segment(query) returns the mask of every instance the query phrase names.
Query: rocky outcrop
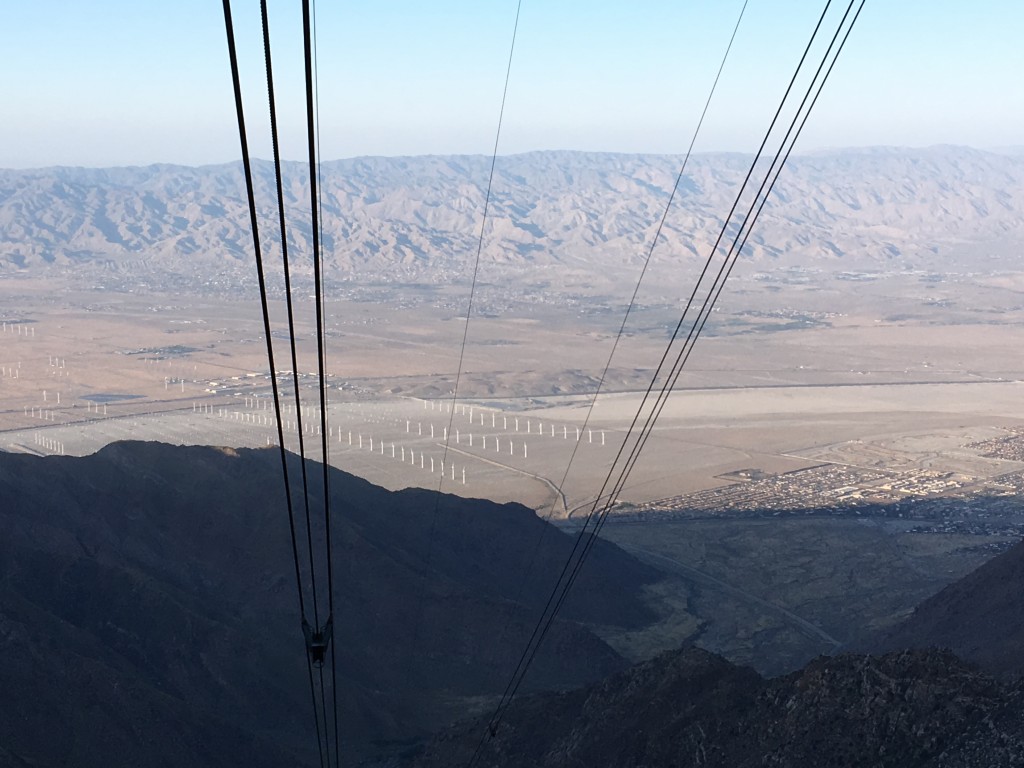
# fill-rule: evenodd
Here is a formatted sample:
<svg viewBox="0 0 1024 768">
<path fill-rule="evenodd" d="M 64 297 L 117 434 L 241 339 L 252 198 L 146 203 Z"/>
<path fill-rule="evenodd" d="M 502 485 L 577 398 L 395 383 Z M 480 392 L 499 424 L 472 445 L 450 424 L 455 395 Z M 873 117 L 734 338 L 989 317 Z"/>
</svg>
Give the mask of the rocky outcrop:
<svg viewBox="0 0 1024 768">
<path fill-rule="evenodd" d="M 878 656 L 849 654 L 816 660 L 802 670 L 784 677 L 768 680 L 706 652 L 693 648 L 670 652 L 585 689 L 566 694 L 533 696 L 516 702 L 489 737 L 485 720 L 466 723 L 435 738 L 414 761 L 419 768 L 466 764 L 484 736 L 475 766 L 585 766 L 592 768 L 683 768 L 689 766 L 744 768 L 759 766 L 899 766 L 903 768 L 934 768 L 950 766 L 1016 766 L 1024 759 L 1024 742 L 1021 738 L 1021 691 L 1002 684 L 964 664 L 947 651 L 907 651 Z"/>
</svg>

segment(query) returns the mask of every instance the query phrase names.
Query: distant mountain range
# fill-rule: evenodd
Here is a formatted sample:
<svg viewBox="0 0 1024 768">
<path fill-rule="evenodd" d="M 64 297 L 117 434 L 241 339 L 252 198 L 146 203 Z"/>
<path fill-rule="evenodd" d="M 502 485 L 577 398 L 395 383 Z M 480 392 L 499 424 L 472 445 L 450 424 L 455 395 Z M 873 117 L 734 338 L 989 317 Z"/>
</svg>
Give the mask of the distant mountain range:
<svg viewBox="0 0 1024 768">
<path fill-rule="evenodd" d="M 824 269 L 925 269 L 1020 268 L 1024 241 L 1024 156 L 945 146 L 926 149 L 879 148 L 823 152 L 791 159 L 749 245 L 749 258 L 768 265 L 814 265 Z M 252 263 L 252 245 L 240 163 L 196 168 L 164 165 L 106 169 L 56 168 L 0 171 L 0 273 L 55 265 L 196 275 Z M 638 264 L 661 215 L 680 165 L 681 157 L 551 151 L 498 158 L 483 261 L 492 268 L 531 269 L 546 265 L 590 272 Z M 328 277 L 446 282 L 466 276 L 478 235 L 490 158 L 479 156 L 429 156 L 396 158 L 362 158 L 322 163 L 323 242 Z M 686 261 L 707 254 L 751 159 L 741 154 L 703 154 L 691 158 L 655 258 Z M 286 163 L 286 206 L 293 221 L 288 232 L 297 271 L 310 272 L 308 173 L 301 163 Z M 277 239 L 272 165 L 255 163 L 265 242 Z"/>
</svg>

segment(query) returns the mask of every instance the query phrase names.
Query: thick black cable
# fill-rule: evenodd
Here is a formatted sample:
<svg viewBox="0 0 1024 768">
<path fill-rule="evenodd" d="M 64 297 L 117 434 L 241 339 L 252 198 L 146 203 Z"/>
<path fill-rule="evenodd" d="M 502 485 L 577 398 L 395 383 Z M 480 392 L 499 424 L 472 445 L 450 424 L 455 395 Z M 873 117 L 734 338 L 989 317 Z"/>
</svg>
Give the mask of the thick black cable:
<svg viewBox="0 0 1024 768">
<path fill-rule="evenodd" d="M 318 80 L 319 68 L 318 59 L 316 13 L 316 0 L 312 0 L 311 8 L 312 20 L 312 32 L 314 91 L 314 105 L 316 140 L 316 154 L 318 158 L 322 158 L 320 147 L 319 87 Z M 318 210 L 320 226 L 320 240 L 323 241 L 322 181 L 321 165 L 317 162 L 317 173 L 318 191 L 316 199 Z"/>
<path fill-rule="evenodd" d="M 585 431 L 590 422 L 597 400 L 602 390 L 616 352 L 633 309 L 640 289 L 674 201 L 721 76 L 730 53 L 749 1 L 744 0 L 689 144 L 660 219 L 644 259 L 643 265 L 594 393 L 581 429 Z M 525 587 L 526 577 L 532 568 L 547 531 L 546 525 L 541 531 L 535 544 L 529 560 L 523 571 L 518 592 L 514 602 L 518 603 Z M 577 440 L 573 447 L 559 487 L 563 489 L 581 443 Z M 553 501 L 545 519 L 551 519 L 557 499 Z M 564 577 L 568 564 L 568 559 L 556 584 Z M 487 734 L 482 737 L 480 748 Z M 535 639 L 532 635 L 528 643 Z M 507 685 L 505 694 L 510 690 Z M 580 540 L 577 536 L 577 548 Z"/>
<path fill-rule="evenodd" d="M 291 286 L 282 172 L 279 145 L 279 141 L 267 5 L 266 0 L 261 0 L 261 16 L 266 76 L 267 80 L 271 136 L 281 239 L 289 340 L 292 368 L 293 392 L 296 410 L 296 418 L 308 554 L 311 576 L 311 590 L 315 625 L 319 628 L 319 615 L 312 535 L 308 485 L 307 459 L 305 451 L 295 332 L 295 327 Z M 283 445 L 283 434 L 280 411 L 277 418 Z"/>
<path fill-rule="evenodd" d="M 321 256 L 318 178 L 319 170 L 317 153 L 311 30 L 310 0 L 303 0 L 302 5 L 307 134 L 311 196 L 314 281 L 316 312 L 317 357 L 319 389 L 323 484 L 326 557 L 327 561 L 328 622 L 333 620 L 334 604 L 334 593 L 328 441 L 325 364 L 324 303 Z M 335 641 L 331 642 L 334 706 L 335 759 L 336 765 L 340 758 L 340 746 L 337 742 L 338 726 Z"/>
<path fill-rule="evenodd" d="M 784 106 L 789 93 L 798 76 L 799 72 L 831 4 L 828 0 L 770 125 L 764 137 L 734 202 L 725 218 L 722 231 L 711 250 L 670 340 L 656 368 L 622 442 L 618 448 L 608 475 L 595 498 L 594 505 L 585 519 L 542 612 L 541 616 L 513 674 L 513 679 L 521 677 L 526 660 L 542 631 L 546 618 L 556 601 L 564 579 L 588 533 L 588 529 L 596 514 L 599 500 L 604 497 L 607 485 L 652 392 L 681 329 L 682 325 L 703 280 L 713 261 L 714 255 L 756 166 L 759 157 Z M 495 712 L 495 719 L 505 705 L 506 697 L 504 697 Z M 517 684 L 512 683 L 510 690 L 519 688 Z"/>
<path fill-rule="evenodd" d="M 303 19 L 308 152 L 311 193 L 311 206 L 315 303 L 316 309 L 317 361 L 318 367 L 322 460 L 329 588 L 329 603 L 333 604 L 332 576 L 330 538 L 330 509 L 329 476 L 327 459 L 326 396 L 326 386 L 324 364 L 324 319 L 318 205 L 318 161 L 316 155 L 310 25 L 310 0 L 302 0 Z"/>
<path fill-rule="evenodd" d="M 320 144 L 319 89 L 318 76 L 319 72 L 317 38 L 316 11 L 316 1 L 312 1 L 313 60 L 314 84 L 314 104 L 316 139 L 316 156 L 321 159 Z M 340 748 L 338 724 L 338 699 L 336 645 L 332 640 L 330 648 L 331 656 L 332 702 L 334 715 L 335 763 L 337 767 L 340 763 Z M 321 371 L 322 404 L 321 427 L 324 465 L 328 467 L 330 460 L 329 438 L 330 434 L 326 394 L 326 383 Z M 319 235 L 322 244 L 323 238 L 323 220 L 321 163 L 317 161 L 317 187 L 316 204 L 318 209 L 320 230 Z M 323 349 L 324 364 L 326 368 L 326 337 Z M 331 592 L 330 609 L 333 614 L 333 591 Z M 328 529 L 327 543 L 330 553 L 330 534 Z M 325 482 L 325 495 L 330 492 Z"/>
<path fill-rule="evenodd" d="M 223 7 L 240 141 L 242 158 L 254 245 L 265 335 L 277 424 L 282 470 L 288 513 L 300 613 L 304 622 L 306 617 L 300 569 L 294 516 L 281 417 L 280 401 L 274 357 L 265 280 L 251 167 L 245 124 L 234 32 L 229 0 L 223 0 Z M 321 743 L 319 721 L 313 687 L 311 663 L 307 653 L 307 661 L 309 665 L 311 694 L 316 724 L 318 750 Z M 323 768 L 323 754 L 321 750 L 321 768 Z"/>
<path fill-rule="evenodd" d="M 223 0 L 223 6 L 233 84 L 236 111 L 241 147 L 242 159 L 250 216 L 261 301 L 262 314 L 277 422 L 279 446 L 285 490 L 300 612 L 301 616 L 306 617 L 300 570 L 294 516 L 287 464 L 287 454 L 285 449 L 280 414 L 280 403 L 273 349 L 265 280 L 249 152 L 246 133 L 234 33 L 229 0 Z"/>
<path fill-rule="evenodd" d="M 680 353 L 667 381 L 669 394 L 678 380 L 680 374 L 724 287 L 725 283 L 738 260 L 739 254 L 746 242 L 784 166 L 835 63 L 864 4 L 863 0 L 848 28 L 838 49 L 807 110 L 801 119 L 800 114 L 829 55 L 856 0 L 851 0 L 832 40 L 780 146 L 785 152 L 776 156 L 746 217 L 741 224 L 727 258 L 727 262 L 723 262 L 724 272 L 720 269 L 721 280 L 712 286 L 698 319 L 692 341 Z M 596 542 L 612 507 L 628 476 L 626 472 L 621 484 L 611 493 L 602 510 L 597 523 L 556 607 L 556 613 L 575 581 L 583 562 Z M 651 434 L 651 430 L 647 430 L 633 449 L 637 457 Z M 657 407 L 654 420 L 659 416 L 667 400 L 667 393 Z M 787 149 L 786 144 L 799 119 L 800 123 Z M 760 194 L 769 178 L 772 178 L 762 198 Z M 781 156 L 782 160 L 775 170 L 775 164 Z M 636 463 L 634 458 L 628 469 Z M 756 210 L 750 218 L 755 206 Z"/>
<path fill-rule="evenodd" d="M 282 250 L 282 260 L 286 299 L 289 344 L 292 367 L 292 378 L 305 516 L 307 547 L 310 566 L 312 596 L 314 609 L 314 622 L 319 630 L 319 613 L 308 484 L 308 459 L 305 452 L 302 406 L 298 373 L 297 350 L 290 272 L 290 266 L 279 141 L 267 5 L 266 0 L 261 0 L 261 20 L 268 94 L 269 110 L 277 201 Z M 319 710 L 316 694 L 311 660 L 307 649 L 307 663 L 311 696 L 314 713 L 319 758 L 321 767 L 329 764 L 329 749 L 325 750 L 326 744 L 326 710 L 323 706 L 322 688 Z M 324 721 L 324 730 L 321 729 L 321 717 Z M 282 419 L 278 413 L 279 427 Z"/>
<path fill-rule="evenodd" d="M 312 203 L 311 207 L 312 225 L 314 282 L 316 314 L 317 356 L 318 371 L 322 454 L 322 470 L 324 490 L 324 508 L 327 551 L 329 613 L 333 611 L 333 574 L 331 545 L 329 475 L 327 459 L 326 386 L 324 364 L 324 320 L 318 209 L 317 164 L 315 137 L 311 51 L 309 0 L 302 0 L 303 18 L 307 121 L 307 138 L 309 150 L 309 166 Z"/>
<path fill-rule="evenodd" d="M 745 245 L 761 212 L 765 206 L 783 168 L 788 159 L 827 80 L 857 20 L 866 0 L 861 0 L 860 4 L 824 76 L 815 93 L 810 105 L 801 119 L 800 113 L 813 87 L 830 52 L 855 1 L 851 0 L 846 12 L 814 78 L 791 124 L 790 128 L 780 147 L 786 149 L 781 156 L 782 159 L 763 196 L 758 204 L 758 198 L 755 198 L 756 211 L 743 232 L 743 224 L 737 235 L 737 240 L 742 233 L 742 239 L 731 256 L 721 281 L 716 286 L 712 286 L 709 296 L 713 295 L 706 311 L 698 319 L 699 325 L 691 343 L 685 350 L 685 356 L 679 361 L 670 377 L 669 392 L 674 387 L 685 364 L 716 303 L 721 294 L 725 284 L 739 258 L 740 253 Z M 557 606 L 556 611 L 572 586 L 586 556 L 596 541 L 607 519 L 609 511 L 614 504 L 618 493 L 622 489 L 621 485 L 617 491 L 613 491 L 603 509 L 598 522 L 588 541 L 588 545 L 569 580 Z M 639 447 L 636 451 L 637 457 L 651 434 L 649 430 L 642 438 L 642 443 L 638 443 Z M 800 123 L 787 149 L 785 146 L 790 134 L 799 119 Z M 667 398 L 661 404 L 657 411 L 659 417 Z M 635 459 L 629 468 L 635 463 Z M 780 155 L 774 159 L 778 160 Z"/>
<path fill-rule="evenodd" d="M 325 733 L 324 732 L 325 752 L 326 763 L 329 767 L 331 763 L 330 743 L 326 731 L 328 726 L 327 719 L 327 711 L 325 693 L 325 685 L 323 667 L 322 664 L 319 668 L 320 698 L 321 707 L 323 712 Z M 337 743 L 335 743 L 335 760 L 337 764 L 338 753 Z M 335 709 L 334 721 L 337 723 L 337 713 Z M 331 642 L 332 648 L 335 643 Z"/>
<path fill-rule="evenodd" d="M 313 706 L 320 766 L 323 768 L 329 764 L 325 762 L 324 745 L 325 735 L 321 729 L 321 715 L 318 708 L 314 678 L 312 660 L 307 652 L 306 657 L 312 706 Z M 322 717 L 326 718 L 326 712 L 324 712 Z M 324 726 L 326 730 L 326 721 Z"/>
<path fill-rule="evenodd" d="M 611 467 L 595 499 L 603 498 L 609 482 L 636 425 L 664 367 L 697 294 L 714 260 L 715 255 L 724 237 L 768 141 L 796 81 L 830 7 L 832 0 L 827 0 L 826 4 L 783 96 L 730 209 L 724 220 L 722 228 L 712 247 L 676 326 L 621 444 L 617 451 Z M 596 514 L 598 503 L 596 500 L 588 516 L 580 533 L 581 537 Z"/>
<path fill-rule="evenodd" d="M 577 575 L 582 564 L 583 559 L 593 546 L 595 541 L 598 528 L 595 528 L 595 531 L 591 533 L 581 558 L 573 569 L 573 571 L 567 584 L 562 591 L 557 602 L 556 602 L 555 607 L 550 616 L 546 621 L 545 626 L 537 643 L 531 652 L 528 648 L 529 658 L 524 667 L 518 681 L 513 688 L 511 696 L 515 696 L 515 691 L 518 690 L 519 685 L 525 672 L 536 653 L 536 649 L 539 645 L 540 641 L 542 641 L 553 621 L 555 615 L 560 608 L 567 594 L 569 589 L 575 581 L 576 575 Z M 752 164 L 751 171 L 744 183 L 744 188 L 741 189 L 740 193 L 737 197 L 736 203 L 734 203 L 733 208 L 727 218 L 723 227 L 723 231 L 718 240 L 709 257 L 708 263 L 705 266 L 705 270 L 701 272 L 701 277 L 698 281 L 698 287 L 695 287 L 693 296 L 695 296 L 697 291 L 710 264 L 710 262 L 720 242 L 722 236 L 729 226 L 734 211 L 744 190 L 747 183 L 760 154 L 767 140 L 770 135 L 778 116 L 778 111 L 776 117 L 772 122 L 772 126 L 766 134 L 766 138 L 758 152 L 758 154 L 755 158 L 754 164 Z M 678 330 L 681 326 L 689 309 L 690 305 L 688 302 L 687 308 L 684 312 L 677 327 L 677 330 L 669 344 L 658 370 L 652 380 L 652 383 L 645 395 L 645 401 L 651 392 L 666 358 L 671 347 L 678 335 Z M 841 31 L 844 22 L 849 13 L 850 8 L 853 4 L 854 0 L 851 0 L 850 6 L 843 18 L 830 45 L 828 50 L 823 58 L 822 64 L 819 67 L 814 79 L 812 79 L 811 85 L 808 90 L 808 96 L 817 78 L 818 74 L 820 74 L 821 68 L 835 42 L 836 38 Z M 826 80 L 834 65 L 835 61 L 839 54 L 848 36 L 853 24 L 856 20 L 856 16 L 847 31 L 842 44 L 837 52 L 835 57 L 819 87 L 817 92 L 811 105 L 812 109 L 817 97 L 823 87 Z M 590 521 L 592 519 L 598 503 L 604 495 L 605 488 L 610 477 L 614 472 L 614 463 L 613 468 L 609 473 L 609 477 L 607 478 L 604 486 L 602 486 L 601 492 L 595 500 L 595 507 L 588 517 L 583 529 L 581 529 L 580 537 L 577 540 L 579 541 L 585 532 L 586 526 Z M 788 159 L 789 153 L 792 149 L 793 146 L 809 115 L 810 109 L 807 112 L 804 116 L 796 135 L 785 154 L 785 158 Z M 598 520 L 599 525 L 603 525 L 603 521 L 605 518 L 608 510 L 614 502 L 614 493 L 609 494 L 604 509 L 605 515 Z M 502 704 L 498 704 L 500 709 L 496 710 L 496 715 L 492 719 L 490 727 L 493 730 L 499 720 L 502 713 Z M 716 301 L 721 292 L 721 288 L 725 286 L 723 281 L 722 283 L 718 285 L 718 289 L 716 292 L 714 285 L 708 295 L 709 297 L 714 295 Z M 673 371 L 669 376 L 669 380 L 673 382 L 677 380 L 682 368 L 673 367 Z M 799 118 L 800 111 L 806 101 L 807 97 L 806 94 L 802 103 L 801 101 L 801 106 L 794 117 L 793 122 L 790 127 L 790 131 L 792 131 L 794 125 Z M 818 25 L 815 29 L 814 35 L 812 35 L 811 41 L 812 43 L 828 9 L 828 3 L 826 6 Z M 779 113 L 788 98 L 788 95 L 793 83 L 791 80 L 790 86 L 787 90 L 782 103 L 780 106 Z M 756 214 L 754 220 L 750 222 L 750 226 L 746 230 L 746 235 L 743 239 L 743 243 L 746 243 L 746 238 L 752 229 L 754 221 L 756 221 Z M 801 59 L 800 65 L 798 65 L 797 72 L 798 74 L 802 66 L 803 62 L 810 47 L 810 42 L 808 48 Z M 746 221 L 740 224 L 740 228 L 737 234 L 737 240 L 743 232 Z M 767 194 L 756 211 L 758 216 L 767 199 Z M 642 409 L 642 403 L 641 408 L 638 412 L 638 416 L 634 418 L 633 424 L 631 427 L 630 432 L 638 419 L 639 413 Z M 617 455 L 615 464 L 617 463 L 623 449 L 620 446 L 620 450 Z M 703 318 L 705 323 L 710 313 L 710 308 L 707 313 L 705 313 Z M 623 443 L 623 448 L 628 442 L 629 432 Z M 503 703 L 507 709 L 506 701 L 510 701 L 512 697 L 509 697 L 505 700 L 503 700 Z M 777 173 L 772 181 L 771 186 L 774 187 L 774 182 L 777 178 L 778 174 Z M 789 135 L 789 131 L 788 133 L 781 146 L 785 146 L 785 142 Z M 759 195 L 755 195 L 755 205 L 759 196 Z M 782 166 L 780 163 L 778 171 L 781 171 Z M 770 194 L 771 188 L 770 186 L 767 193 Z M 735 257 L 731 263 L 735 265 Z M 857 16 L 860 13 L 860 9 L 858 9 Z M 748 218 L 750 215 L 750 211 L 748 211 Z M 863 7 L 863 0 L 862 0 L 861 7 Z M 793 80 L 795 81 L 796 76 L 795 74 Z M 763 190 L 764 183 L 762 183 L 762 188 Z M 731 265 L 729 271 L 731 274 Z M 704 302 L 707 303 L 707 297 Z M 742 244 L 738 247 L 742 248 Z M 693 298 L 691 295 L 691 303 Z M 785 161 L 783 158 L 783 165 Z M 736 254 L 738 257 L 738 250 Z M 690 347 L 692 350 L 692 343 Z M 721 275 L 721 269 L 719 273 Z M 700 326 L 702 329 L 703 325 Z M 658 412 L 660 413 L 660 408 Z M 649 431 L 647 433 L 649 436 Z"/>
<path fill-rule="evenodd" d="M 713 284 L 709 291 L 687 338 L 675 360 L 654 408 L 648 418 L 650 426 L 641 433 L 623 471 L 603 507 L 585 548 L 570 577 L 556 609 L 566 597 L 592 547 L 596 544 L 599 534 L 641 451 L 650 435 L 685 364 L 718 299 L 746 241 L 767 201 L 771 191 L 809 115 L 809 109 L 801 120 L 800 115 L 841 32 L 855 0 L 851 0 L 821 61 L 780 145 L 780 153 L 776 154 L 740 226 Z M 815 103 L 841 49 L 841 45 L 814 97 L 811 106 Z M 790 137 L 799 120 L 800 124 L 791 142 Z M 844 45 L 853 23 L 842 40 Z"/>
<path fill-rule="evenodd" d="M 605 506 L 609 508 L 614 504 L 653 429 L 654 423 L 660 415 L 702 330 L 722 291 L 742 248 L 754 226 L 810 112 L 809 108 L 794 136 L 793 131 L 844 26 L 855 0 L 851 0 L 821 61 L 780 145 L 780 149 L 785 149 L 788 141 L 789 149 L 775 156 L 750 205 L 732 242 L 721 267 L 683 344 L 649 417 L 650 427 L 642 431 Z M 848 30 L 811 103 L 812 108 L 849 34 Z M 850 28 L 856 20 L 855 16 Z"/>
</svg>

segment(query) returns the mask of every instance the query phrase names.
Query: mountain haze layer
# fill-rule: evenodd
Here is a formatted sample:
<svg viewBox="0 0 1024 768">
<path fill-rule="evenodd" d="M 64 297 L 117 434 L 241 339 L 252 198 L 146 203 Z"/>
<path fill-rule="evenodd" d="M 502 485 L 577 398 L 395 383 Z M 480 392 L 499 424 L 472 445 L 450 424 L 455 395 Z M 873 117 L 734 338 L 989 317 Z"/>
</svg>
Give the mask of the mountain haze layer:
<svg viewBox="0 0 1024 768">
<path fill-rule="evenodd" d="M 924 149 L 882 148 L 825 152 L 791 158 L 746 250 L 748 257 L 766 265 L 818 264 L 822 269 L 878 269 L 898 258 L 903 268 L 940 269 L 952 261 L 962 264 L 966 247 L 974 260 L 1012 256 L 1017 264 L 1024 233 L 1024 158 L 955 147 Z M 187 274 L 250 263 L 252 246 L 240 164 L 194 168 L 164 165 L 105 169 L 61 168 L 0 171 L 0 270 L 29 270 L 49 265 L 95 265 L 114 270 L 147 270 Z M 484 264 L 519 269 L 550 267 L 587 271 L 639 264 L 667 201 L 681 157 L 570 152 L 537 152 L 498 158 L 485 242 Z M 323 242 L 327 274 L 334 280 L 356 276 L 446 282 L 463 277 L 477 243 L 489 162 L 484 156 L 429 156 L 400 158 L 362 158 L 322 163 Z M 706 256 L 751 159 L 741 154 L 708 154 L 691 157 L 655 258 L 683 261 Z M 309 272 L 308 173 L 302 163 L 287 163 L 285 194 L 296 270 Z M 266 243 L 277 240 L 272 164 L 256 162 L 257 193 Z M 764 159 L 753 176 L 757 182 L 768 164 Z"/>
</svg>

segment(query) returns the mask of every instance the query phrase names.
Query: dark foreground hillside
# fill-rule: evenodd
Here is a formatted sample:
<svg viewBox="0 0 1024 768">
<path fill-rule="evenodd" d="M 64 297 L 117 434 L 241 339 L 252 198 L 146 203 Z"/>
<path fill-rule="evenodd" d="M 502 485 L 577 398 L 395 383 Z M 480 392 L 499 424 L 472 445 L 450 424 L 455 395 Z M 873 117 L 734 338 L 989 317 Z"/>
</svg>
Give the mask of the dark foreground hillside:
<svg viewBox="0 0 1024 768">
<path fill-rule="evenodd" d="M 944 651 L 897 652 L 882 656 L 845 655 L 818 659 L 794 674 L 769 680 L 697 648 L 670 652 L 582 690 L 561 694 L 542 694 L 518 701 L 484 744 L 474 763 L 479 768 L 526 766 L 583 766 L 590 768 L 750 768 L 766 766 L 797 768 L 888 766 L 895 768 L 1007 768 L 1024 765 L 1024 689 L 997 682 Z M 415 761 L 416 768 L 467 765 L 486 729 L 485 721 L 474 721 L 443 733 Z"/>
<path fill-rule="evenodd" d="M 279 460 L 276 451 L 219 449 L 132 442 L 111 445 L 91 457 L 40 457 L 0 453 L 0 766 L 148 766 L 301 765 L 317 761 Z M 571 541 L 521 506 L 441 496 L 421 490 L 389 492 L 339 471 L 331 471 L 342 742 L 349 761 L 422 736 L 469 712 L 467 703 L 500 693 Z M 584 625 L 641 626 L 651 619 L 638 596 L 641 587 L 659 575 L 609 544 L 598 547 L 526 683 L 534 689 L 576 687 L 625 668 L 624 661 Z M 536 552 L 536 564 L 524 582 L 522 565 Z"/>
<path fill-rule="evenodd" d="M 941 646 L 953 649 L 958 655 L 975 663 L 989 673 L 1004 677 L 1018 677 L 1024 674 L 1024 601 L 1021 594 L 1024 581 L 1024 541 L 959 580 L 949 585 L 921 604 L 907 620 L 893 630 L 879 645 L 886 648 Z"/>
<path fill-rule="evenodd" d="M 481 743 L 474 766 L 491 768 L 519 766 L 586 766 L 590 768 L 657 768 L 699 766 L 709 768 L 890 766 L 902 768 L 1007 768 L 1024 765 L 1024 667 L 1024 617 L 1020 597 L 1024 576 L 1024 546 L 1022 542 L 925 601 L 906 622 L 873 645 L 891 649 L 882 655 L 848 654 L 814 660 L 803 669 L 771 680 L 707 652 L 693 648 L 670 652 L 579 690 L 557 694 L 539 694 L 518 700 L 488 739 L 487 720 L 468 721 L 441 733 L 410 761 L 418 768 L 466 764 Z M 942 647 L 953 647 L 968 663 Z"/>
</svg>

